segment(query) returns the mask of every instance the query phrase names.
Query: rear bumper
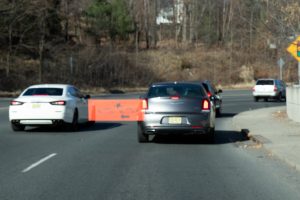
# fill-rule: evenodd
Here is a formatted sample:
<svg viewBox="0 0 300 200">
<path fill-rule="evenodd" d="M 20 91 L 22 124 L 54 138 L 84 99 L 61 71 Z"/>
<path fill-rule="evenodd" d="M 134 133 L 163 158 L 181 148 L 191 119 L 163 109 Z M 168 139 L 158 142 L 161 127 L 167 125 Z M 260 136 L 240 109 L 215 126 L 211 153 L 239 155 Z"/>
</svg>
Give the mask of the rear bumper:
<svg viewBox="0 0 300 200">
<path fill-rule="evenodd" d="M 58 121 L 64 121 L 69 122 L 72 120 L 68 116 L 64 109 L 51 110 L 47 111 L 41 111 L 39 112 L 35 111 L 30 111 L 19 109 L 16 107 L 10 107 L 9 112 L 9 119 L 12 123 L 17 122 L 21 124 L 27 124 L 25 125 L 34 124 L 47 124 L 53 124 L 53 122 Z"/>
<path fill-rule="evenodd" d="M 214 127 L 214 122 L 211 121 L 211 113 L 204 113 L 200 114 L 190 114 L 186 115 L 182 114 L 145 114 L 144 119 L 144 121 L 140 122 L 139 122 L 143 129 L 144 134 L 150 135 L 163 134 L 206 134 L 210 132 L 211 127 Z M 183 117 L 182 124 L 168 124 L 166 118 L 168 118 L 169 117 Z"/>
<path fill-rule="evenodd" d="M 210 129 L 211 128 L 201 128 L 183 127 L 144 127 L 144 134 L 148 135 L 152 135 L 175 134 L 173 135 L 182 134 L 186 135 L 184 134 L 190 135 L 197 134 L 208 134 Z"/>
<path fill-rule="evenodd" d="M 20 125 L 39 126 L 44 125 L 62 125 L 64 122 L 64 120 L 60 119 L 30 119 L 31 120 L 25 119 L 15 119 L 11 120 L 12 125 L 13 124 Z"/>
<path fill-rule="evenodd" d="M 263 97 L 261 98 L 266 97 L 276 97 L 280 94 L 277 92 L 253 92 L 253 96 L 256 97 Z"/>
</svg>

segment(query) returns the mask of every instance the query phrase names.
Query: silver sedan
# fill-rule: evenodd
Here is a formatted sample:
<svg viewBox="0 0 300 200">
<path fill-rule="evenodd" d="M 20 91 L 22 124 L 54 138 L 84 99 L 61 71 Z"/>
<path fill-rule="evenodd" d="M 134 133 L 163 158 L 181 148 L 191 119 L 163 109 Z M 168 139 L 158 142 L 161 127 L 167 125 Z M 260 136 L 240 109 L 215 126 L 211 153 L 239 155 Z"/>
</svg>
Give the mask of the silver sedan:
<svg viewBox="0 0 300 200">
<path fill-rule="evenodd" d="M 206 134 L 212 139 L 214 138 L 215 124 L 215 111 L 213 106 L 202 85 L 182 82 L 170 82 L 166 83 L 156 83 L 151 85 L 146 96 L 143 99 L 143 108 L 144 116 L 142 121 L 138 122 L 138 142 L 149 142 L 149 135 L 166 134 Z"/>
</svg>

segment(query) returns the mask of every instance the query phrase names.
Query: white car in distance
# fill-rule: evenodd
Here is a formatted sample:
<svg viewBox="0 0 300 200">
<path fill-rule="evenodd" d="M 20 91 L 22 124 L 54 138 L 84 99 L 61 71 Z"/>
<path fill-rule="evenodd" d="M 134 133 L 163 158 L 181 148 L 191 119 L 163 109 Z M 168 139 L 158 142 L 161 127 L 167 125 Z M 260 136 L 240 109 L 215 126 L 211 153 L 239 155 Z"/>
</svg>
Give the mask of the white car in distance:
<svg viewBox="0 0 300 200">
<path fill-rule="evenodd" d="M 9 120 L 14 131 L 24 131 L 26 126 L 41 126 L 45 125 L 62 126 L 66 126 L 69 130 L 76 131 L 78 128 L 78 123 L 88 122 L 88 101 L 89 95 L 84 96 L 77 88 L 71 85 L 57 84 L 43 84 L 39 85 L 34 85 L 29 87 L 22 92 L 19 97 L 10 102 L 9 111 Z"/>
</svg>

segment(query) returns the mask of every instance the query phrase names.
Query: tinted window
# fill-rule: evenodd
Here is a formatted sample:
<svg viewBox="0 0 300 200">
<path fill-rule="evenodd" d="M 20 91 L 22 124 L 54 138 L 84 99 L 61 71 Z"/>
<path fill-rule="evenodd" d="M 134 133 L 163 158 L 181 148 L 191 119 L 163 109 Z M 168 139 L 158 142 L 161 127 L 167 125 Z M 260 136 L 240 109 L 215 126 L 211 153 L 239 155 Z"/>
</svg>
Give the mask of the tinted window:
<svg viewBox="0 0 300 200">
<path fill-rule="evenodd" d="M 213 95 L 215 95 L 217 92 L 214 86 L 209 84 L 210 83 L 202 83 L 207 93 L 209 93 Z"/>
<path fill-rule="evenodd" d="M 201 86 L 193 85 L 165 85 L 161 86 L 157 86 L 151 87 L 148 94 L 148 98 L 161 97 L 167 97 L 176 96 L 190 98 L 200 98 L 204 96 L 203 93 Z"/>
<path fill-rule="evenodd" d="M 61 88 L 30 88 L 32 89 L 28 89 L 23 95 L 24 96 L 28 96 L 41 95 L 44 96 L 42 95 L 49 96 L 62 96 L 63 92 L 63 89 Z"/>
<path fill-rule="evenodd" d="M 257 85 L 274 85 L 274 81 L 272 80 L 258 80 L 256 84 Z"/>
<path fill-rule="evenodd" d="M 82 98 L 83 96 L 80 91 L 76 88 L 75 87 L 71 87 L 68 89 L 68 93 L 72 96 L 75 97 Z"/>
</svg>

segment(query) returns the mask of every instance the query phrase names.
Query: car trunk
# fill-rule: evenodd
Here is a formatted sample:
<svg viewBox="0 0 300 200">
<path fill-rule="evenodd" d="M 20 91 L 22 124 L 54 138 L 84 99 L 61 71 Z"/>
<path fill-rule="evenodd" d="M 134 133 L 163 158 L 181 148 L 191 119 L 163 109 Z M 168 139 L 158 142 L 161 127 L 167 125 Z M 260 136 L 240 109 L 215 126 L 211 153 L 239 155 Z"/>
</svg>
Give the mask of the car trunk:
<svg viewBox="0 0 300 200">
<path fill-rule="evenodd" d="M 173 97 L 157 97 L 155 98 L 149 98 L 148 101 L 148 112 L 161 113 L 170 113 L 170 114 L 174 113 L 178 114 L 183 113 L 198 113 L 202 111 L 202 99 L 187 98 Z"/>
</svg>

